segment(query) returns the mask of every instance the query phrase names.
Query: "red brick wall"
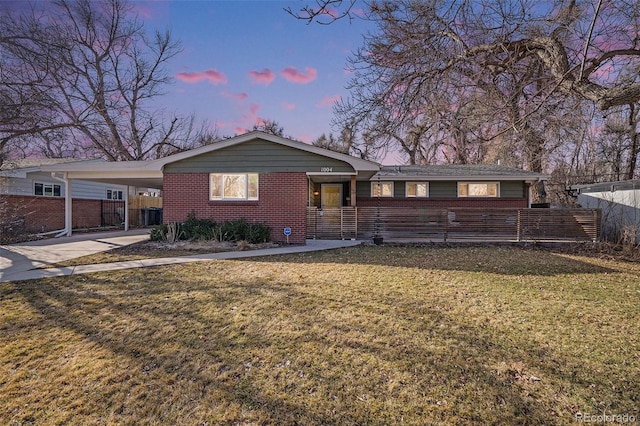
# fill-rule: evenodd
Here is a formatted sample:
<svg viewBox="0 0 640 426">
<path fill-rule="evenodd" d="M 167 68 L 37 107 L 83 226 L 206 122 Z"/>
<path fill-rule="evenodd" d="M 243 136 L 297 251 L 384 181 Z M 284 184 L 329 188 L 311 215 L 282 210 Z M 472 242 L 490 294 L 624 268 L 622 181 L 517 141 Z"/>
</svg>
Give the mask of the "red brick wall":
<svg viewBox="0 0 640 426">
<path fill-rule="evenodd" d="M 360 207 L 413 207 L 436 208 L 453 208 L 458 207 L 471 208 L 475 207 L 480 208 L 526 208 L 528 207 L 526 198 L 428 198 L 424 199 L 404 198 L 379 198 L 365 198 L 359 197 L 356 204 Z"/>
<path fill-rule="evenodd" d="M 306 234 L 307 178 L 305 173 L 282 173 L 259 174 L 259 201 L 209 201 L 209 173 L 168 173 L 164 175 L 163 186 L 163 221 L 167 223 L 184 221 L 189 213 L 194 212 L 197 218 L 210 219 L 216 222 L 244 218 L 249 222 L 265 224 L 271 228 L 271 237 L 273 241 L 286 241 L 283 230 L 287 226 L 293 230 L 288 242 L 295 244 L 305 244 Z"/>
<path fill-rule="evenodd" d="M 4 223 L 15 218 L 24 218 L 24 231 L 31 233 L 37 233 L 63 229 L 65 225 L 64 211 L 65 211 L 64 198 L 52 197 L 8 195 L 0 195 L 0 223 Z M 88 228 L 101 226 L 101 200 L 73 199 L 72 204 L 72 228 Z"/>
</svg>

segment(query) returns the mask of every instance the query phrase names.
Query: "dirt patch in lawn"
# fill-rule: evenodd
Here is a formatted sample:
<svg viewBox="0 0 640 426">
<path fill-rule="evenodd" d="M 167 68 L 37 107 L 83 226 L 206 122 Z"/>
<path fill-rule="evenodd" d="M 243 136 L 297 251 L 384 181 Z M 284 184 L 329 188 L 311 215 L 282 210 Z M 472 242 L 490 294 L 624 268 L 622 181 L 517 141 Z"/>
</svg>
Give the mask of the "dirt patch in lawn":
<svg viewBox="0 0 640 426">
<path fill-rule="evenodd" d="M 201 241 L 180 241 L 172 244 L 167 242 L 145 241 L 141 242 L 103 252 L 93 254 L 45 266 L 49 268 L 67 267 L 90 264 L 95 264 L 158 258 L 188 256 L 203 254 L 236 251 L 246 251 L 279 247 L 280 245 L 272 242 L 259 244 L 251 244 L 245 241 L 235 242 Z"/>
</svg>

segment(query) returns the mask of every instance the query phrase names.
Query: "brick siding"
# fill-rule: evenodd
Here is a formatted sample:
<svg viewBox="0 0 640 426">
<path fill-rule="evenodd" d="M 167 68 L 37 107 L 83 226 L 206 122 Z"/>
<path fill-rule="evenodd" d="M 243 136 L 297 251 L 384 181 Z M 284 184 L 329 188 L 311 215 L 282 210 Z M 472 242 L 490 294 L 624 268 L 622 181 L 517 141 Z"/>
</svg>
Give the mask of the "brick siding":
<svg viewBox="0 0 640 426">
<path fill-rule="evenodd" d="M 209 173 L 165 173 L 163 181 L 163 221 L 167 223 L 184 221 L 189 213 L 194 212 L 197 218 L 213 220 L 217 222 L 242 218 L 251 223 L 261 223 L 271 227 L 271 237 L 273 241 L 287 241 L 282 231 L 286 227 L 293 229 L 288 241 L 293 244 L 305 244 L 306 235 L 307 179 L 306 174 L 299 172 L 292 173 L 280 172 L 259 174 L 259 201 L 210 201 L 209 196 Z"/>
<path fill-rule="evenodd" d="M 6 195 L 0 195 L 0 223 L 6 223 L 11 220 L 24 219 L 24 231 L 28 233 L 37 233 L 63 229 L 65 225 L 65 198 L 53 197 Z M 101 226 L 101 203 L 110 201 L 82 199 L 72 199 L 72 227 L 76 229 L 97 227 Z"/>
</svg>

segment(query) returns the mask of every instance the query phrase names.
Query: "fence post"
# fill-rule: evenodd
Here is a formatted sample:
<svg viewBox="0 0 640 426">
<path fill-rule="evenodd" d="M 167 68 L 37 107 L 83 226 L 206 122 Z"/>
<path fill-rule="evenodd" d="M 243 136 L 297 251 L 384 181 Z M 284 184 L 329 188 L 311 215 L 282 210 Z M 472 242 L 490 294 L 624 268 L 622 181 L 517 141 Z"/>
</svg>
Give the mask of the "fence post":
<svg viewBox="0 0 640 426">
<path fill-rule="evenodd" d="M 354 207 L 355 222 L 354 237 L 357 241 L 358 237 L 358 207 Z"/>
<path fill-rule="evenodd" d="M 449 220 L 449 209 L 445 209 L 444 214 L 445 212 L 444 219 L 444 223 L 443 242 L 446 243 L 447 241 L 448 234 Z"/>
<path fill-rule="evenodd" d="M 517 212 L 517 241 L 520 242 L 521 240 L 521 209 L 518 209 Z"/>
</svg>

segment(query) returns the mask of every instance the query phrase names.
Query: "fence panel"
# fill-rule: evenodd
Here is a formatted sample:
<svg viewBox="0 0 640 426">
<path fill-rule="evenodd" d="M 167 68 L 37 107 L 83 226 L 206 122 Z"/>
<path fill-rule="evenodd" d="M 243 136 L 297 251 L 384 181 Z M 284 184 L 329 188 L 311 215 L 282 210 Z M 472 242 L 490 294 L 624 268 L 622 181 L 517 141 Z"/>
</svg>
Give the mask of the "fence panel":
<svg viewBox="0 0 640 426">
<path fill-rule="evenodd" d="M 124 223 L 125 202 L 122 200 L 102 200 L 100 205 L 101 209 L 101 226 L 119 226 Z"/>
<path fill-rule="evenodd" d="M 599 241 L 601 234 L 601 212 L 596 209 L 494 209 L 452 208 L 446 209 L 375 207 L 352 207 L 319 209 L 310 206 L 307 211 L 307 238 L 330 239 L 342 239 L 355 238 L 366 239 L 379 235 L 388 240 L 411 240 L 434 241 L 470 240 L 483 241 Z"/>
</svg>

